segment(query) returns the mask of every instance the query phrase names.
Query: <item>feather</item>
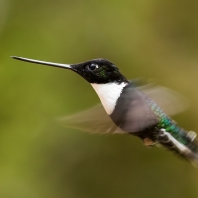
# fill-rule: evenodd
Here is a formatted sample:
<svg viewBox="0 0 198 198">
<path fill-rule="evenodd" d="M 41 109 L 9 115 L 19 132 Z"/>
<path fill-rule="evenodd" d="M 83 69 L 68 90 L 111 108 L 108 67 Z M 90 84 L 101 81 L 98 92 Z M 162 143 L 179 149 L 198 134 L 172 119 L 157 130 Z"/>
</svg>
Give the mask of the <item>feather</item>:
<svg viewBox="0 0 198 198">
<path fill-rule="evenodd" d="M 106 113 L 102 105 L 98 103 L 98 105 L 72 115 L 66 116 L 58 120 L 63 126 L 77 129 L 93 133 L 126 133 L 118 127 L 113 123 L 111 119 Z M 153 83 L 147 82 L 140 80 L 135 80 L 130 83 L 133 84 L 134 94 L 133 98 L 140 98 L 144 95 L 149 98 L 157 102 L 158 105 L 169 115 L 174 115 L 183 111 L 188 107 L 188 103 L 186 99 L 178 93 L 172 90 L 165 87 L 159 86 Z M 133 100 L 133 107 L 134 105 L 133 111 L 129 111 L 130 116 L 134 117 L 135 121 L 133 122 L 141 125 L 141 128 L 144 128 L 152 124 L 158 120 L 146 124 L 145 121 L 146 111 L 148 111 L 148 107 L 144 100 L 139 102 L 136 99 L 136 104 Z"/>
</svg>

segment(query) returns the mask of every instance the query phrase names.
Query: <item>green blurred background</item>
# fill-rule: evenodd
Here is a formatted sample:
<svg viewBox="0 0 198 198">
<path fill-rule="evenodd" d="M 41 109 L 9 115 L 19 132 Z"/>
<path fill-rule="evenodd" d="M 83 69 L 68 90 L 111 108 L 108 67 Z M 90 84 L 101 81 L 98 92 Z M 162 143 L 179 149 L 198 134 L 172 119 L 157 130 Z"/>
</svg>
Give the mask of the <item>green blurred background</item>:
<svg viewBox="0 0 198 198">
<path fill-rule="evenodd" d="M 126 135 L 92 135 L 75 130 L 63 128 L 56 123 L 56 117 L 67 115 L 89 107 L 100 101 L 88 83 L 74 73 L 64 70 L 25 63 L 13 60 L 9 56 L 14 55 L 49 61 L 65 63 L 76 63 L 90 59 L 102 57 L 113 61 L 128 78 L 142 77 L 155 79 L 158 83 L 178 91 L 189 99 L 191 106 L 187 111 L 174 117 L 184 128 L 198 132 L 198 28 L 198 0 L 167 0 L 101 1 L 79 0 L 68 1 L 58 0 L 28 0 L 0 0 L 0 85 L 1 89 L 0 116 L 0 197 L 5 198 L 79 198 L 83 197 L 90 198 L 110 197 L 115 198 L 126 198 L 130 197 L 141 198 L 165 197 L 198 198 L 198 176 L 197 169 L 187 162 L 166 151 L 157 148 L 147 149 L 136 138 Z"/>
</svg>

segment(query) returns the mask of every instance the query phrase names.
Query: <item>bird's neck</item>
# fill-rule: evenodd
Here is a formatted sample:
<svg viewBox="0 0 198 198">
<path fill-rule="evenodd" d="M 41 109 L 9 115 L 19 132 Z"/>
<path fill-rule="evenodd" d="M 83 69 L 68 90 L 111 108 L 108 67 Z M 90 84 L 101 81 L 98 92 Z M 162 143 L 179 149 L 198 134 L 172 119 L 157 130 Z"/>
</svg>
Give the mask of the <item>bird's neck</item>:
<svg viewBox="0 0 198 198">
<path fill-rule="evenodd" d="M 121 94 L 124 87 L 128 84 L 127 82 L 123 82 L 119 84 L 115 82 L 111 83 L 103 84 L 94 84 L 96 83 L 91 84 L 94 89 L 98 95 L 100 99 L 102 104 L 108 115 L 111 115 L 115 108 L 117 101 Z"/>
</svg>

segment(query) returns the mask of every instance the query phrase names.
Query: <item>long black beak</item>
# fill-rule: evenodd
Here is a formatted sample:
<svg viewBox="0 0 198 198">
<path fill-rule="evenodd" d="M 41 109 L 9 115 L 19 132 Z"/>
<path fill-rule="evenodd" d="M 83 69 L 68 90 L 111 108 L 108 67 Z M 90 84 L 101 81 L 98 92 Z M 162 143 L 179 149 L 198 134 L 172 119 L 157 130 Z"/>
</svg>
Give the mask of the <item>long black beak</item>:
<svg viewBox="0 0 198 198">
<path fill-rule="evenodd" d="M 17 60 L 28 62 L 33 63 L 45 65 L 55 67 L 67 69 L 72 69 L 71 65 L 67 64 L 56 63 L 43 61 L 37 60 L 26 58 L 15 56 L 11 56 L 11 58 L 13 58 Z"/>
</svg>

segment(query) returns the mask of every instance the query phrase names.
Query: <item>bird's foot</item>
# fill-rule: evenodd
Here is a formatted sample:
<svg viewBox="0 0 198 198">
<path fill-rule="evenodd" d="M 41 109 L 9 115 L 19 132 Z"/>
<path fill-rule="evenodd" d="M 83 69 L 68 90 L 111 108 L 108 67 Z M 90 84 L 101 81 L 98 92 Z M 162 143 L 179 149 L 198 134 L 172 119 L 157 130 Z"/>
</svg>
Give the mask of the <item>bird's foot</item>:
<svg viewBox="0 0 198 198">
<path fill-rule="evenodd" d="M 147 138 L 144 138 L 143 140 L 143 144 L 148 147 L 151 147 L 155 145 L 155 141 L 154 143 L 151 139 Z"/>
</svg>

